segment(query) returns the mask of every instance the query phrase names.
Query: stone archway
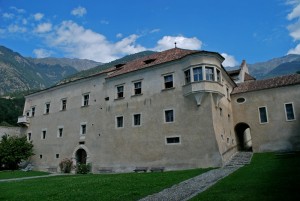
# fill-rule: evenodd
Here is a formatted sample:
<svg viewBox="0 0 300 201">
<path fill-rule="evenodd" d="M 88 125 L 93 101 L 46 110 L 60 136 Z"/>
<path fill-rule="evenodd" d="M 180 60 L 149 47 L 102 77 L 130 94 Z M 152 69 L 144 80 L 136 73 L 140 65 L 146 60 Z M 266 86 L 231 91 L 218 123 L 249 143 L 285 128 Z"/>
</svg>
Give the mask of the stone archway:
<svg viewBox="0 0 300 201">
<path fill-rule="evenodd" d="M 82 149 L 78 149 L 76 152 L 76 156 L 75 154 L 76 158 L 76 163 L 82 164 L 86 164 L 87 160 L 87 154 L 85 150 L 81 148 Z"/>
<path fill-rule="evenodd" d="M 85 145 L 78 145 L 74 150 L 73 154 L 72 155 L 73 164 L 75 165 L 79 163 L 84 164 L 92 163 L 91 162 L 90 157 L 90 153 L 88 149 Z"/>
<path fill-rule="evenodd" d="M 250 130 L 250 126 L 248 124 L 241 122 L 243 123 L 240 123 L 236 124 L 235 129 L 236 136 L 238 149 L 240 151 L 252 151 L 252 139 Z"/>
</svg>

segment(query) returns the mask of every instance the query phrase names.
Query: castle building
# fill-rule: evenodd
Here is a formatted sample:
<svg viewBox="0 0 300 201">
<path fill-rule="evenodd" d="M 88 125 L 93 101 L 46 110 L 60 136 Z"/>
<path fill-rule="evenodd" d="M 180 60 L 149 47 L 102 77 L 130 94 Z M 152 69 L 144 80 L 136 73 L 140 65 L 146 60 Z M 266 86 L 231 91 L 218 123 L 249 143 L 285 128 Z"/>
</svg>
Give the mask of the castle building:
<svg viewBox="0 0 300 201">
<path fill-rule="evenodd" d="M 75 163 L 92 163 L 92 172 L 97 172 L 102 168 L 110 168 L 116 172 L 129 172 L 138 167 L 163 167 L 167 170 L 184 169 L 206 167 L 219 167 L 225 164 L 235 152 L 245 150 L 254 152 L 300 150 L 300 78 L 299 74 L 284 76 L 266 80 L 256 80 L 249 74 L 246 62 L 242 61 L 241 69 L 227 72 L 222 65 L 224 59 L 219 53 L 213 52 L 174 48 L 117 65 L 90 76 L 57 85 L 47 89 L 26 96 L 24 111 L 24 116 L 20 117 L 18 122 L 23 126 L 21 132 L 33 142 L 35 155 L 30 159 L 34 166 L 40 170 L 58 169 L 59 163 L 65 158 L 71 158 Z"/>
</svg>

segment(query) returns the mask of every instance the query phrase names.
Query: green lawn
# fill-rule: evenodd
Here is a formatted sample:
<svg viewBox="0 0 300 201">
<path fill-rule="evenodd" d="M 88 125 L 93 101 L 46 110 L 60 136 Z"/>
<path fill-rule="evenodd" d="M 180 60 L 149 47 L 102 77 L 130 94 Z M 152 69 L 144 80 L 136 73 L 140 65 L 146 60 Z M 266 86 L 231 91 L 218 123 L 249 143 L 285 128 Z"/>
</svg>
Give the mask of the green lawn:
<svg viewBox="0 0 300 201">
<path fill-rule="evenodd" d="M 276 200 L 281 201 L 300 200 L 300 152 L 289 155 L 279 155 L 272 153 L 254 154 L 251 164 L 243 167 L 221 181 L 206 191 L 200 194 L 191 201 L 201 200 L 202 201 L 240 201 L 238 200 L 247 201 L 274 201 Z"/>
<path fill-rule="evenodd" d="M 24 177 L 39 176 L 43 175 L 47 175 L 50 173 L 45 172 L 33 171 L 23 172 L 25 171 L 0 171 L 0 180 L 3 179 L 19 178 Z"/>
<path fill-rule="evenodd" d="M 182 181 L 198 175 L 211 169 L 193 169 L 195 170 L 174 171 L 159 173 L 138 173 L 116 174 L 90 175 L 81 175 L 59 176 L 11 182 L 0 182 L 0 200 L 9 200 L 24 201 L 28 200 L 32 201 L 37 200 L 53 200 L 57 201 L 62 200 L 66 201 L 70 200 L 75 201 L 90 201 L 88 200 L 95 201 L 99 200 L 103 201 L 108 200 L 117 200 L 124 201 L 137 200 L 146 196 L 162 190 Z"/>
</svg>

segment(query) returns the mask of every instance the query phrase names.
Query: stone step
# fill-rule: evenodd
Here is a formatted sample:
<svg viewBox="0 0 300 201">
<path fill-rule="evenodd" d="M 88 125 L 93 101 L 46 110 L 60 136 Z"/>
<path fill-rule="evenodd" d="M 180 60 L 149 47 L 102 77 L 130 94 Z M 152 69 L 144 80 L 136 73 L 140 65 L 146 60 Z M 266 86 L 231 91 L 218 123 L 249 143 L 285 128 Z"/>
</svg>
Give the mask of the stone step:
<svg viewBox="0 0 300 201">
<path fill-rule="evenodd" d="M 225 166 L 226 167 L 243 166 L 249 164 L 250 164 L 253 153 L 251 152 L 237 152 L 229 161 Z"/>
</svg>

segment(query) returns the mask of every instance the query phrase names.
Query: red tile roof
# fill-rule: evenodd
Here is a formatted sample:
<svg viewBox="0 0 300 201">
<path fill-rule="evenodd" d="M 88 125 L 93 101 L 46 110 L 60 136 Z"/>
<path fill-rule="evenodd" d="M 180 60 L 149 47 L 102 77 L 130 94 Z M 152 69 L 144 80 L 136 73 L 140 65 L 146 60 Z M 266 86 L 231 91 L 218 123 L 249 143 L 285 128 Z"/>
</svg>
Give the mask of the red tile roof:
<svg viewBox="0 0 300 201">
<path fill-rule="evenodd" d="M 243 93 L 246 92 L 262 90 L 266 89 L 282 87 L 291 85 L 300 84 L 300 74 L 294 74 L 290 75 L 282 76 L 264 80 L 256 80 L 239 83 L 237 87 L 235 87 L 232 93 L 233 94 Z"/>
<path fill-rule="evenodd" d="M 119 75 L 128 73 L 134 71 L 150 67 L 160 64 L 169 62 L 180 59 L 188 55 L 194 54 L 197 53 L 206 53 L 215 54 L 221 58 L 223 58 L 221 55 L 215 52 L 202 51 L 196 50 L 189 50 L 177 48 L 173 48 L 165 51 L 156 53 L 151 55 L 136 59 L 127 63 L 118 69 L 116 67 L 116 71 L 111 74 L 108 75 L 108 78 L 114 77 Z"/>
<path fill-rule="evenodd" d="M 247 73 L 245 73 L 244 81 L 247 81 L 256 80 L 254 77 Z"/>
</svg>

